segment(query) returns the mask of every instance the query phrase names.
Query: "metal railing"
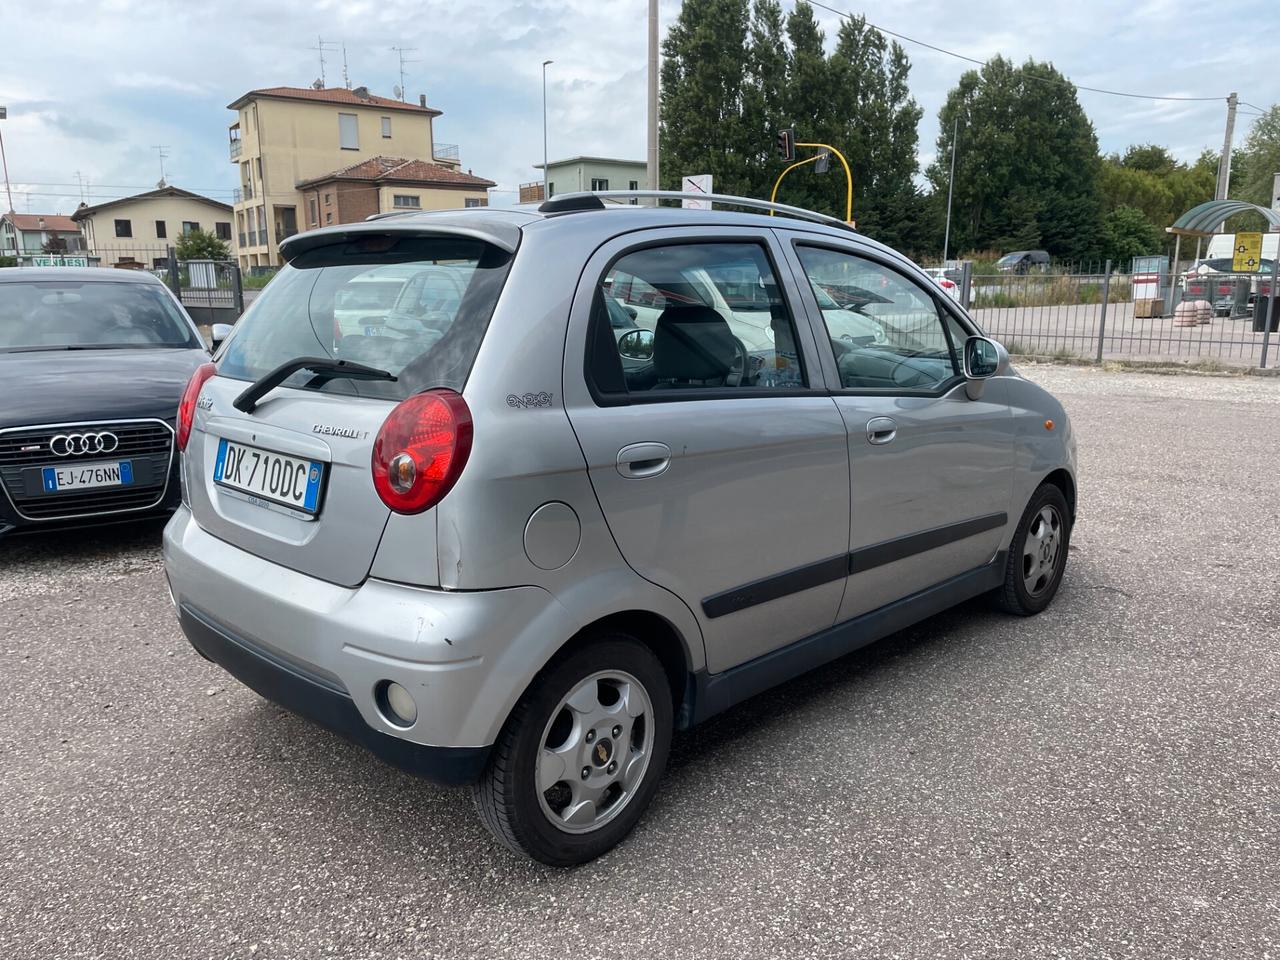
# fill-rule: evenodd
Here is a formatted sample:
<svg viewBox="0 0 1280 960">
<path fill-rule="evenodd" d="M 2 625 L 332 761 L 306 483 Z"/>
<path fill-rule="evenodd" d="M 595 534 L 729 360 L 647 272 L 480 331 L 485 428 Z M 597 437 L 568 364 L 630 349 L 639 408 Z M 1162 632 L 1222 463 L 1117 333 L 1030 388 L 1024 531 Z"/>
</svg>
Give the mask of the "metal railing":
<svg viewBox="0 0 1280 960">
<path fill-rule="evenodd" d="M 441 143 L 434 143 L 433 148 L 433 157 L 436 159 L 441 159 L 453 161 L 458 161 L 460 156 L 459 151 L 459 147 L 457 144 Z"/>
<path fill-rule="evenodd" d="M 242 152 L 242 141 L 239 139 L 231 139 L 229 142 L 229 159 L 235 160 L 241 156 Z"/>
<path fill-rule="evenodd" d="M 1157 290 L 1140 288 L 1137 299 L 1129 276 L 1104 272 L 1084 274 L 979 275 L 972 278 L 969 312 L 990 336 L 1002 342 L 1011 354 L 1052 359 L 1131 360 L 1216 362 L 1229 366 L 1263 367 L 1269 352 L 1273 366 L 1277 358 L 1275 344 L 1268 346 L 1267 315 L 1271 311 L 1270 329 L 1275 331 L 1280 307 L 1272 306 L 1270 274 L 1233 274 L 1183 278 L 1166 299 L 1154 295 Z"/>
<path fill-rule="evenodd" d="M 258 245 L 267 245 L 268 241 L 268 230 L 264 227 L 258 231 Z"/>
</svg>

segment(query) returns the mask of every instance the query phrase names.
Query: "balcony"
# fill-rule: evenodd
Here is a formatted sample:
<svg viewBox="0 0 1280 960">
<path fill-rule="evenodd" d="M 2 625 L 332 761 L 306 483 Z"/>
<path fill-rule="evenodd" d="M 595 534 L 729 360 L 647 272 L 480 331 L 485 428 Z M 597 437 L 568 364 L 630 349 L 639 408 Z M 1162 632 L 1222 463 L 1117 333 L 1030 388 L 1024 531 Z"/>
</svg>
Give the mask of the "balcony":
<svg viewBox="0 0 1280 960">
<path fill-rule="evenodd" d="M 459 148 L 457 144 L 438 143 L 433 143 L 433 157 L 434 159 L 456 164 L 460 163 L 459 152 Z"/>
<path fill-rule="evenodd" d="M 234 162 L 241 156 L 242 150 L 242 141 L 238 138 L 229 140 L 229 159 Z"/>
<path fill-rule="evenodd" d="M 254 195 L 252 184 L 246 184 L 239 188 L 233 189 L 233 204 L 252 199 Z"/>
</svg>

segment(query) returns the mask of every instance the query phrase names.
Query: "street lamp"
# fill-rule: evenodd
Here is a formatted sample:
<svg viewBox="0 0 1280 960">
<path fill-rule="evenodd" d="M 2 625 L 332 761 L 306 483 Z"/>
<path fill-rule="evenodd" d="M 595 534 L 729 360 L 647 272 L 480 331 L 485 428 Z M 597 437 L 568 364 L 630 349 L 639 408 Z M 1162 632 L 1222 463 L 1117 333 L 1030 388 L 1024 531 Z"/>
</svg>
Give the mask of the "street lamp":
<svg viewBox="0 0 1280 960">
<path fill-rule="evenodd" d="M 546 83 L 546 66 L 553 64 L 553 60 L 548 59 L 542 62 L 542 88 L 543 110 L 544 160 L 543 166 L 544 174 L 544 190 L 543 197 L 544 201 L 548 199 L 548 161 L 547 138 L 547 106 Z"/>
</svg>

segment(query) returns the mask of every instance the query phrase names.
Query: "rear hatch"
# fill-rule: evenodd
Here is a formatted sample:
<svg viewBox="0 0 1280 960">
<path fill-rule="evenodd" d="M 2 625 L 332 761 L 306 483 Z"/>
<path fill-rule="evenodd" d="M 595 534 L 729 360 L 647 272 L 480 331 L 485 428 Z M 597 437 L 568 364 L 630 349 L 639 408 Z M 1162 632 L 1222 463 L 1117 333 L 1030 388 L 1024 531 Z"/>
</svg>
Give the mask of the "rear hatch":
<svg viewBox="0 0 1280 960">
<path fill-rule="evenodd" d="M 371 224 L 345 232 L 303 235 L 287 265 L 240 320 L 217 359 L 217 374 L 203 386 L 185 459 L 185 479 L 192 513 L 201 528 L 262 558 L 334 583 L 353 587 L 367 577 L 390 513 L 372 482 L 371 457 L 380 427 L 399 402 L 431 388 L 462 390 L 506 276 L 514 246 L 440 231 L 430 234 L 381 231 Z M 391 265 L 405 274 L 404 293 L 357 332 L 348 332 L 334 316 L 352 297 L 351 289 Z M 253 403 L 235 401 L 254 385 L 280 381 Z M 308 365 L 281 378 L 271 373 L 302 358 Z M 428 511 L 415 522 L 435 523 Z M 359 365 L 360 369 L 334 366 L 336 361 Z"/>
</svg>

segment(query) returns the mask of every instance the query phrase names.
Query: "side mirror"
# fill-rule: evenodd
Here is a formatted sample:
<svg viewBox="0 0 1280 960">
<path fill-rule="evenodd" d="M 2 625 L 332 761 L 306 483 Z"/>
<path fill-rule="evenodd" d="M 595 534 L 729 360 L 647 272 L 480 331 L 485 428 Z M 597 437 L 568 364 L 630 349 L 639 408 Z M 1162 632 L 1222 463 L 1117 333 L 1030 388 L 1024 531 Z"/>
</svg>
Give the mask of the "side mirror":
<svg viewBox="0 0 1280 960">
<path fill-rule="evenodd" d="M 1008 354 L 1002 346 L 995 341 L 983 336 L 972 336 L 966 339 L 963 348 L 963 372 L 967 382 L 966 391 L 969 398 L 975 400 L 980 399 L 983 393 L 984 381 L 1005 372 L 1009 365 Z"/>
<path fill-rule="evenodd" d="M 635 329 L 627 332 L 618 340 L 618 352 L 623 357 L 635 360 L 650 360 L 653 355 L 654 333 L 646 329 Z"/>
<path fill-rule="evenodd" d="M 220 323 L 214 323 L 211 328 L 210 339 L 211 337 L 211 349 L 216 351 L 227 338 L 231 335 L 233 328 L 232 324 Z"/>
</svg>

